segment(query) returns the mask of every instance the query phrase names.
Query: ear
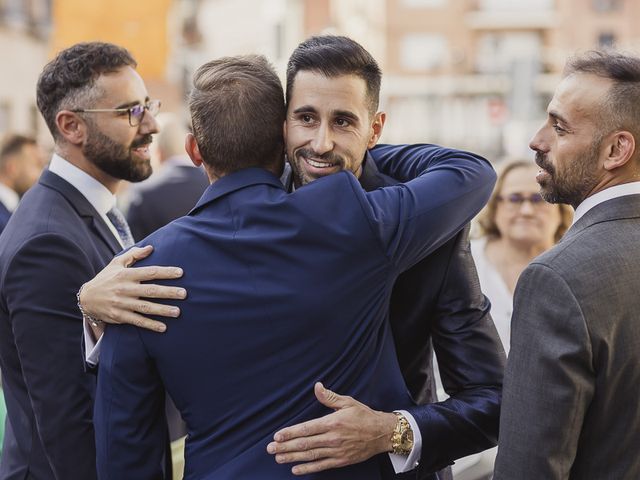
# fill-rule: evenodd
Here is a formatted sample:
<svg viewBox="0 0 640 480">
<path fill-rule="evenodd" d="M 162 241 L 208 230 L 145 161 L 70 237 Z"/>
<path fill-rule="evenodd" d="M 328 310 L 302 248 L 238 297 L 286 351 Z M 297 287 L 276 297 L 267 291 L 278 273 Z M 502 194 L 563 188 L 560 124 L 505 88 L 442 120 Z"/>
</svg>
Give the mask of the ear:
<svg viewBox="0 0 640 480">
<path fill-rule="evenodd" d="M 606 156 L 603 163 L 605 170 L 610 171 L 623 166 L 632 158 L 635 152 L 635 140 L 633 135 L 627 131 L 620 131 L 614 133 L 608 143 L 605 152 Z"/>
<path fill-rule="evenodd" d="M 384 124 L 386 120 L 386 112 L 377 112 L 374 117 L 371 127 L 372 133 L 367 145 L 367 149 L 371 149 L 376 145 L 379 140 L 383 130 Z"/>
<path fill-rule="evenodd" d="M 185 139 L 185 148 L 186 152 L 195 166 L 197 167 L 201 166 L 204 162 L 201 154 L 195 137 L 192 133 L 188 133 Z"/>
<path fill-rule="evenodd" d="M 68 110 L 60 110 L 56 116 L 56 125 L 59 132 L 65 140 L 74 145 L 79 145 L 85 140 L 87 131 L 86 124 L 77 114 Z"/>
<path fill-rule="evenodd" d="M 13 182 L 17 178 L 18 174 L 18 163 L 14 154 L 10 156 L 6 157 L 4 164 L 2 168 L 2 173 L 9 181 Z"/>
<path fill-rule="evenodd" d="M 285 148 L 286 150 L 287 140 L 287 121 L 285 120 L 283 124 L 283 136 L 285 144 Z"/>
</svg>

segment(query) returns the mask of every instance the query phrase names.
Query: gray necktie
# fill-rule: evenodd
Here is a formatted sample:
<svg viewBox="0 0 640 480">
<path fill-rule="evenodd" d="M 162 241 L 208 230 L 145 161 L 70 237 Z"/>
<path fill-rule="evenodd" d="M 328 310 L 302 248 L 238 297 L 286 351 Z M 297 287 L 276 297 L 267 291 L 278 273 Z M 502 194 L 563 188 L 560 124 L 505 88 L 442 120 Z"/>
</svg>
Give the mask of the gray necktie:
<svg viewBox="0 0 640 480">
<path fill-rule="evenodd" d="M 114 226 L 123 244 L 124 248 L 128 248 L 134 244 L 134 241 L 129 227 L 123 215 L 118 208 L 114 206 L 112 209 L 107 212 L 107 216 Z"/>
</svg>

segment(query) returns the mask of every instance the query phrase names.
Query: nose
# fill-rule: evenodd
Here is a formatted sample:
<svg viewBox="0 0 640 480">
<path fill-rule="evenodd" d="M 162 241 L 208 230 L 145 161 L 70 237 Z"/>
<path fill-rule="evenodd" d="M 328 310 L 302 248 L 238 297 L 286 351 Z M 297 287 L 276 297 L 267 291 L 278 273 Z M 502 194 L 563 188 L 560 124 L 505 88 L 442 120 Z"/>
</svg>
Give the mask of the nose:
<svg viewBox="0 0 640 480">
<path fill-rule="evenodd" d="M 144 115 L 141 122 L 139 127 L 140 133 L 145 134 L 153 134 L 158 133 L 159 129 L 157 121 L 155 117 L 147 110 L 145 110 Z"/>
<path fill-rule="evenodd" d="M 520 214 L 529 215 L 533 214 L 534 210 L 533 204 L 529 199 L 525 199 L 520 205 L 519 210 L 520 210 Z"/>
<path fill-rule="evenodd" d="M 331 132 L 329 127 L 325 124 L 321 124 L 315 133 L 311 141 L 311 146 L 314 152 L 316 152 L 319 156 L 330 151 L 333 150 L 334 144 Z"/>
<path fill-rule="evenodd" d="M 544 132 L 546 125 L 542 125 L 538 130 L 532 138 L 529 144 L 529 148 L 537 152 L 547 153 L 548 149 L 544 140 Z"/>
</svg>

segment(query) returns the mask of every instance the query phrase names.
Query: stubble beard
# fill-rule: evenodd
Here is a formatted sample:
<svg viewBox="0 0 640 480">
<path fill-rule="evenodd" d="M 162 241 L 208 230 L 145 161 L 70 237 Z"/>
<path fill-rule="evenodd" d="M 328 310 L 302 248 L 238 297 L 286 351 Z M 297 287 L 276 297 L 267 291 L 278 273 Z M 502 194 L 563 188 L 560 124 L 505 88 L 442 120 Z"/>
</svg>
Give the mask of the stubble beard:
<svg viewBox="0 0 640 480">
<path fill-rule="evenodd" d="M 598 181 L 596 170 L 601 140 L 597 139 L 581 155 L 579 154 L 560 171 L 540 152 L 536 152 L 536 163 L 549 174 L 540 184 L 540 194 L 548 203 L 557 204 L 569 204 L 575 209 L 597 185 Z"/>
<path fill-rule="evenodd" d="M 118 143 L 106 135 L 99 131 L 97 127 L 93 126 L 88 136 L 87 141 L 83 147 L 83 153 L 86 158 L 104 172 L 114 178 L 134 182 L 139 182 L 149 177 L 153 171 L 150 162 L 135 158 L 130 151 L 140 145 L 145 145 L 151 142 L 152 138 L 150 134 L 145 135 L 139 139 L 133 142 L 128 147 Z"/>
</svg>

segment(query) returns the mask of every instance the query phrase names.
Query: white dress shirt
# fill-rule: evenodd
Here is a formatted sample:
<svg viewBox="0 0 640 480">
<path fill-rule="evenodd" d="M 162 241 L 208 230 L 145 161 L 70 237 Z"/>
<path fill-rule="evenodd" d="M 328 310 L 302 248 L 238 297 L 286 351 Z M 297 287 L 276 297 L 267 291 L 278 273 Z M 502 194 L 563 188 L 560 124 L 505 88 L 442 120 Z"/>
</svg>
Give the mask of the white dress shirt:
<svg viewBox="0 0 640 480">
<path fill-rule="evenodd" d="M 0 182 L 0 202 L 12 213 L 17 207 L 20 199 L 18 194 L 12 189 Z"/>
<path fill-rule="evenodd" d="M 100 215 L 122 247 L 120 237 L 115 227 L 105 214 L 116 205 L 116 197 L 102 184 L 90 175 L 56 154 L 54 154 L 49 167 L 49 171 L 61 177 L 73 186 L 81 193 Z"/>
<path fill-rule="evenodd" d="M 485 254 L 485 250 L 487 243 L 487 237 L 481 237 L 470 242 L 472 256 L 476 266 L 482 292 L 487 296 L 491 303 L 491 315 L 504 348 L 506 354 L 508 354 L 510 346 L 510 330 L 511 318 L 513 310 L 513 296 L 501 275 L 489 260 Z"/>
<path fill-rule="evenodd" d="M 572 223 L 574 224 L 588 211 L 597 205 L 606 201 L 609 200 L 627 195 L 640 194 L 640 181 L 637 181 L 614 186 L 607 188 L 588 197 L 576 208 Z"/>
</svg>

